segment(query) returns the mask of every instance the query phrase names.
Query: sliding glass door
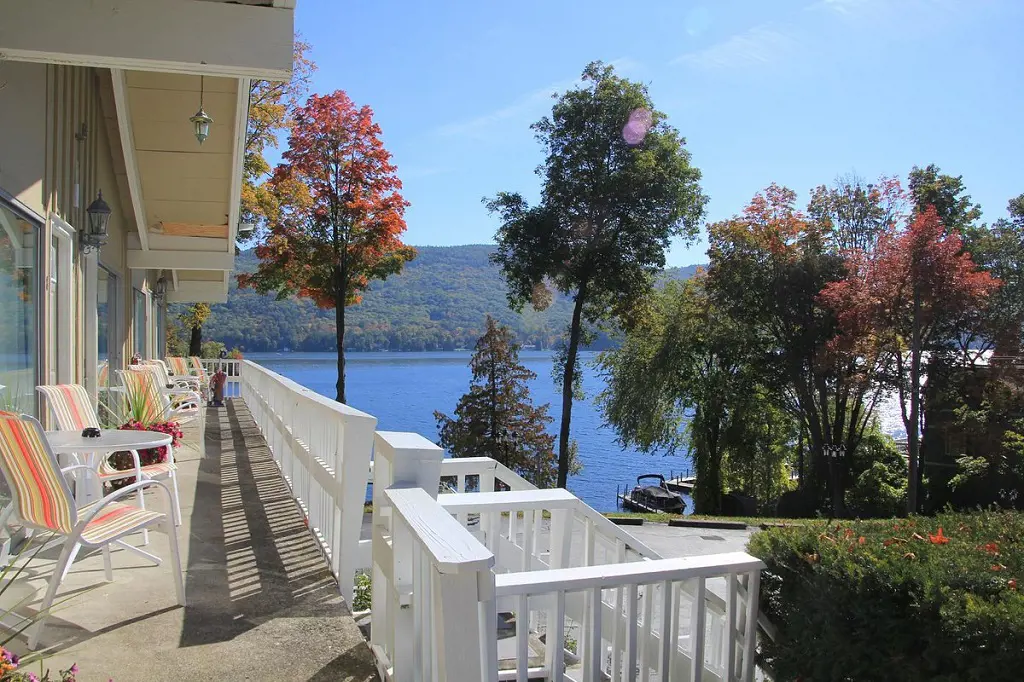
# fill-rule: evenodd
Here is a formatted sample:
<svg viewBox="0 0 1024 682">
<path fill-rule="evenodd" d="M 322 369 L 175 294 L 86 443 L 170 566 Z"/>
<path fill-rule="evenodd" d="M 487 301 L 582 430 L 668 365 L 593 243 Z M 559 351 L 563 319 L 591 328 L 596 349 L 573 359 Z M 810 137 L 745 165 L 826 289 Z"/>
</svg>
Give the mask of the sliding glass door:
<svg viewBox="0 0 1024 682">
<path fill-rule="evenodd" d="M 37 276 L 38 266 L 37 246 L 41 225 L 0 199 L 0 322 L 0 409 L 36 414 L 36 391 L 39 344 L 36 320 L 39 305 Z"/>
</svg>

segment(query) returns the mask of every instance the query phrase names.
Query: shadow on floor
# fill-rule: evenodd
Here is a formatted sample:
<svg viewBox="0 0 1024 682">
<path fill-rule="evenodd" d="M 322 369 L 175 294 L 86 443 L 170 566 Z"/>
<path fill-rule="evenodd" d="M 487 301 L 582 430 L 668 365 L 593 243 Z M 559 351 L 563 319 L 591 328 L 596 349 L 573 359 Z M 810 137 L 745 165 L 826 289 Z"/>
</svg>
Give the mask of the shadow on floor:
<svg viewBox="0 0 1024 682">
<path fill-rule="evenodd" d="M 333 578 L 265 444 L 242 400 L 229 400 L 224 408 L 210 410 L 207 422 L 206 454 L 199 466 L 190 530 L 186 590 L 188 601 L 179 646 L 186 647 L 230 640 L 272 618 L 349 615 Z"/>
</svg>

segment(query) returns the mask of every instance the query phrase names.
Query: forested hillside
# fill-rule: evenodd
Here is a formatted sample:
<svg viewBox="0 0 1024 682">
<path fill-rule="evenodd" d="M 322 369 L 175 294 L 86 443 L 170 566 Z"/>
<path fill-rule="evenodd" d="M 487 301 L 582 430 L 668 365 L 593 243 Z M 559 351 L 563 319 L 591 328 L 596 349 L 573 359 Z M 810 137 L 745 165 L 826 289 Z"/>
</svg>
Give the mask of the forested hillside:
<svg viewBox="0 0 1024 682">
<path fill-rule="evenodd" d="M 471 348 L 481 334 L 487 313 L 513 329 L 521 343 L 547 349 L 560 337 L 571 315 L 571 300 L 558 295 L 544 313 L 526 309 L 519 315 L 507 306 L 504 282 L 488 257 L 495 247 L 489 244 L 446 247 L 417 247 L 418 255 L 401 274 L 373 284 L 361 303 L 348 309 L 346 345 L 351 351 L 390 350 L 414 351 Z M 204 337 L 250 352 L 291 349 L 297 351 L 335 351 L 334 310 L 320 310 L 309 301 L 295 298 L 278 301 L 273 295 L 262 296 L 250 290 L 239 290 L 233 281 L 227 304 L 212 305 L 212 316 L 204 327 Z M 258 262 L 251 251 L 240 253 L 235 263 L 239 272 L 252 272 Z M 691 277 L 697 266 L 667 270 L 666 275 L 675 278 Z"/>
</svg>

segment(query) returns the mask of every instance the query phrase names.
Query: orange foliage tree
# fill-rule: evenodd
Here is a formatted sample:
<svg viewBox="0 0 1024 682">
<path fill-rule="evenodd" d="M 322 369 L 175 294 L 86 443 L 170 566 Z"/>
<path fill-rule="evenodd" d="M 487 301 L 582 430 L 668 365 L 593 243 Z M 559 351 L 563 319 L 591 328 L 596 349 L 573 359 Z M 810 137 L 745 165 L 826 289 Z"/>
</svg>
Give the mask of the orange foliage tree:
<svg viewBox="0 0 1024 682">
<path fill-rule="evenodd" d="M 346 305 L 358 303 L 370 282 L 399 272 L 407 261 L 415 257 L 415 250 L 401 242 L 400 235 L 407 229 L 403 214 L 408 204 L 400 193 L 401 182 L 380 137 L 381 131 L 369 106 L 356 107 L 347 95 L 340 90 L 329 95 L 312 95 L 304 106 L 295 109 L 287 150 L 269 182 L 279 207 L 266 240 L 255 249 L 261 263 L 255 273 L 238 276 L 240 286 L 253 288 L 262 293 L 276 292 L 279 298 L 295 295 L 312 299 L 320 308 L 335 308 L 338 362 L 337 401 L 345 402 L 345 367 L 344 346 Z"/>
<path fill-rule="evenodd" d="M 977 267 L 963 247 L 961 236 L 955 230 L 947 232 L 933 205 L 916 214 L 905 231 L 887 230 L 879 238 L 872 254 L 854 248 L 847 256 L 847 277 L 826 286 L 819 297 L 825 305 L 835 311 L 842 334 L 855 338 L 869 338 L 885 349 L 900 397 L 902 417 L 907 432 L 909 459 L 908 513 L 918 512 L 921 457 L 919 443 L 923 394 L 921 362 L 924 351 L 937 348 L 958 334 L 959 322 L 984 306 L 989 296 L 999 288 L 999 281 Z"/>
</svg>

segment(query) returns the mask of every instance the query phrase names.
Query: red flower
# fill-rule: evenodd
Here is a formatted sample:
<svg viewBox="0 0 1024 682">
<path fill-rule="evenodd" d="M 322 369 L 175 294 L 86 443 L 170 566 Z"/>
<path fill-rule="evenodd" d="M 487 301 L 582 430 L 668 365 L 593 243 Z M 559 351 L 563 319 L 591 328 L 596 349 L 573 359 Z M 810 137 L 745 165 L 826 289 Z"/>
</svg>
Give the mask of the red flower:
<svg viewBox="0 0 1024 682">
<path fill-rule="evenodd" d="M 862 545 L 866 544 L 866 539 L 863 535 L 858 538 L 858 542 L 861 546 Z"/>
<path fill-rule="evenodd" d="M 999 548 L 997 543 L 993 542 L 989 542 L 982 547 L 982 549 L 991 555 L 999 555 Z"/>
<path fill-rule="evenodd" d="M 993 564 L 990 570 L 994 572 L 998 572 L 1003 570 L 1007 567 L 1001 564 Z"/>
<path fill-rule="evenodd" d="M 943 535 L 943 529 L 940 525 L 936 535 L 929 534 L 929 539 L 932 544 L 949 544 L 949 539 Z"/>
<path fill-rule="evenodd" d="M 1007 582 L 1007 586 L 1012 590 L 1016 591 L 1017 589 L 1017 584 L 1015 579 L 1011 579 Z"/>
</svg>

